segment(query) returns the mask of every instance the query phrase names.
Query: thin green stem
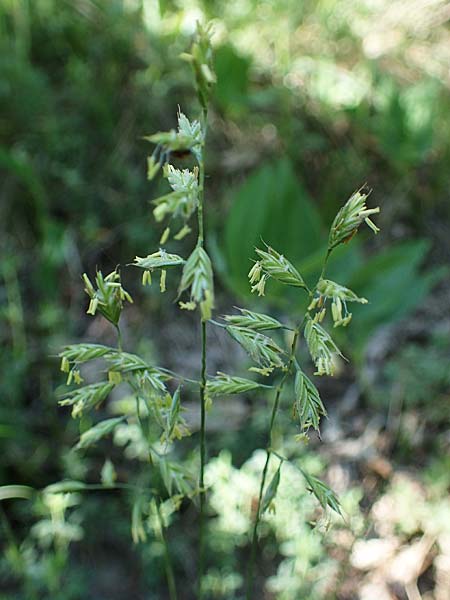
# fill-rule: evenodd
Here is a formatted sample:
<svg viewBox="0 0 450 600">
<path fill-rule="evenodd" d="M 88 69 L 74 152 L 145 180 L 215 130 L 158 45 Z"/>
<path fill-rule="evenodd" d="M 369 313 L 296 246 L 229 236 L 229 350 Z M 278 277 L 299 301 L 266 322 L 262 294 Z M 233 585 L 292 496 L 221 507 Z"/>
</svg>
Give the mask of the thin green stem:
<svg viewBox="0 0 450 600">
<path fill-rule="evenodd" d="M 200 382 L 197 380 L 185 377 L 182 375 L 170 369 L 162 367 L 158 367 L 159 370 L 162 371 L 167 374 L 173 376 L 173 378 L 178 380 L 184 383 L 191 383 L 191 384 L 199 386 Z"/>
<path fill-rule="evenodd" d="M 199 543 L 198 566 L 198 598 L 201 600 L 204 596 L 202 583 L 205 570 L 205 513 L 206 493 L 204 483 L 204 474 L 206 459 L 206 385 L 207 379 L 206 362 L 207 352 L 206 323 L 202 318 L 201 325 L 201 344 L 202 348 L 201 357 L 200 400 L 201 423 L 200 424 L 200 461 L 199 484 Z M 197 244 L 203 246 L 204 242 L 204 183 L 205 179 L 204 148 L 207 125 L 207 110 L 203 109 L 202 117 L 203 123 L 203 142 L 201 156 L 199 162 L 199 186 L 200 188 L 197 213 L 198 215 L 198 237 Z"/>
<path fill-rule="evenodd" d="M 261 510 L 263 495 L 267 477 L 268 469 L 272 452 L 273 430 L 280 402 L 281 395 L 285 382 L 289 375 L 294 361 L 301 324 L 294 332 L 287 368 L 278 386 L 277 387 L 270 420 L 266 458 L 262 474 L 259 492 L 258 503 L 254 522 L 252 538 L 251 552 L 247 574 L 246 599 L 250 600 L 252 595 L 253 585 L 254 570 L 256 555 L 258 529 L 261 517 Z"/>
<path fill-rule="evenodd" d="M 123 348 L 123 343 L 122 334 L 119 326 L 118 324 L 114 327 L 116 327 L 117 335 L 117 343 L 119 352 L 122 352 Z"/>
<path fill-rule="evenodd" d="M 205 175 L 204 154 L 204 150 L 207 128 L 207 109 L 204 108 L 202 112 L 202 120 L 203 140 L 200 159 L 199 161 L 199 195 L 197 212 L 198 222 L 198 244 L 203 246 L 204 240 L 204 218 L 203 214 L 204 210 L 204 187 Z"/>
<path fill-rule="evenodd" d="M 310 294 L 310 295 L 314 295 L 315 292 L 319 283 L 324 277 L 329 258 L 331 254 L 332 250 L 333 249 L 328 248 L 327 251 L 322 267 L 321 273 L 317 282 L 314 288 Z"/>
<path fill-rule="evenodd" d="M 205 500 L 204 471 L 206 460 L 206 400 L 205 396 L 206 386 L 206 322 L 202 321 L 201 327 L 202 333 L 202 364 L 200 394 L 201 414 L 200 437 L 200 465 L 199 488 L 200 513 L 199 532 L 199 599 L 203 598 L 203 591 L 202 582 L 205 566 Z"/>
<path fill-rule="evenodd" d="M 170 600 L 177 600 L 177 593 L 174 574 L 169 549 L 168 543 L 166 537 L 164 533 L 164 528 L 165 528 L 160 508 L 161 504 L 160 497 L 155 499 L 156 508 L 160 529 L 161 540 L 163 544 L 164 552 L 165 565 L 166 575 L 168 585 L 169 595 Z"/>
</svg>

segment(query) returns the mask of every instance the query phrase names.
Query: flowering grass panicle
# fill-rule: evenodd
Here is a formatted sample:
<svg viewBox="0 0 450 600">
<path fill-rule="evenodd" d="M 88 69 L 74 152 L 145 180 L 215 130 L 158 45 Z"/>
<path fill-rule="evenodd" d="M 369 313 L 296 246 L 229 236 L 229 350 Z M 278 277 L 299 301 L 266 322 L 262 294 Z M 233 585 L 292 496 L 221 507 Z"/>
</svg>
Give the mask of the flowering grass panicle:
<svg viewBox="0 0 450 600">
<path fill-rule="evenodd" d="M 207 412 L 216 397 L 273 389 L 274 397 L 268 431 L 266 454 L 252 530 L 249 534 L 251 550 L 247 566 L 246 599 L 252 598 L 259 525 L 266 511 L 274 510 L 285 458 L 274 447 L 274 428 L 280 407 L 280 399 L 287 382 L 291 382 L 292 414 L 297 424 L 299 437 L 306 440 L 312 429 L 320 433 L 320 420 L 328 413 L 312 378 L 307 375 L 309 365 L 298 362 L 298 344 L 303 337 L 317 376 L 333 375 L 337 357 L 342 355 L 327 329 L 325 313 L 330 302 L 333 327 L 348 325 L 352 317 L 346 303 L 366 304 L 367 300 L 340 284 L 325 278 L 328 259 L 338 245 L 349 241 L 364 221 L 376 233 L 377 228 L 369 217 L 380 210 L 366 206 L 367 195 L 358 190 L 337 213 L 331 227 L 322 272 L 315 285 L 310 289 L 294 263 L 270 246 L 255 249 L 257 258 L 249 272 L 250 290 L 264 297 L 267 281 L 274 280 L 308 297 L 308 309 L 293 327 L 270 315 L 243 308 L 224 316 L 220 323 L 212 319 L 215 299 L 213 266 L 205 245 L 205 148 L 209 102 L 215 80 L 209 27 L 199 26 L 190 52 L 183 55 L 193 68 L 200 111 L 200 118 L 191 120 L 179 110 L 176 128 L 145 137 L 155 147 L 147 162 L 147 177 L 150 181 L 161 171 L 171 190 L 153 201 L 155 221 L 163 227 L 158 248 L 151 249 L 146 256 L 136 256 L 132 265 L 142 270 L 142 285 L 151 286 L 155 273 L 159 274 L 159 291 L 171 290 L 176 278 L 180 308 L 196 311 L 200 337 L 199 377 L 189 379 L 123 348 L 120 321 L 125 304 L 134 301 L 123 287 L 118 269 L 104 277 L 100 271 L 95 274 L 95 284 L 84 274 L 85 290 L 89 299 L 87 314 L 93 317 L 101 316 L 114 326 L 117 332 L 117 346 L 88 343 L 67 345 L 60 353 L 61 369 L 67 376 L 67 389 L 59 404 L 71 408 L 72 416 L 78 419 L 89 414 L 91 426 L 83 430 L 73 450 L 84 453 L 110 435 L 138 437 L 137 454 L 147 460 L 135 486 L 117 481 L 113 465 L 105 461 L 100 486 L 128 490 L 132 496 L 131 535 L 134 543 L 145 543 L 149 529 L 156 531 L 163 546 L 169 599 L 177 600 L 177 589 L 169 546 L 165 534 L 169 516 L 178 510 L 184 501 L 194 502 L 198 508 L 197 599 L 205 599 L 204 577 L 207 565 L 206 544 L 206 512 L 207 492 L 204 475 L 207 458 Z M 269 378 L 269 385 L 247 377 L 219 372 L 215 376 L 207 375 L 207 327 L 221 326 L 247 354 L 252 364 L 248 371 Z M 197 475 L 174 447 L 190 432 L 184 417 L 183 399 L 188 385 L 199 398 L 200 425 L 197 448 L 198 468 Z M 323 509 L 341 512 L 338 499 L 325 483 L 301 469 L 309 489 Z M 118 388 L 129 391 L 118 415 L 102 419 L 95 415 L 101 415 L 111 393 Z M 166 247 L 190 235 L 194 230 L 197 234 L 186 257 L 175 253 Z M 52 493 L 98 489 L 82 482 L 62 482 L 54 487 Z M 180 169 L 171 162 L 180 153 L 189 155 L 194 167 Z M 278 461 L 271 482 L 267 481 L 270 461 L 274 457 Z M 96 371 L 98 380 L 85 383 Z M 286 348 L 286 337 L 281 332 L 289 332 L 290 342 Z"/>
</svg>

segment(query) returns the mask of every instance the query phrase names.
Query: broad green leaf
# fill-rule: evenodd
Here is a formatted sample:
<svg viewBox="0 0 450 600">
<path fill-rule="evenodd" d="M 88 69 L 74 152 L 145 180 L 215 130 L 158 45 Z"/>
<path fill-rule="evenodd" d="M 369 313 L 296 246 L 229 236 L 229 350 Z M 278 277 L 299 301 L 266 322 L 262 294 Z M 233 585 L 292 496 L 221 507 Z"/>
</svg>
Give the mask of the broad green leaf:
<svg viewBox="0 0 450 600">
<path fill-rule="evenodd" d="M 239 55 L 231 45 L 223 45 L 215 50 L 215 68 L 217 76 L 217 83 L 214 94 L 222 110 L 231 114 L 240 114 L 245 110 L 248 103 L 248 74 L 250 63 L 250 59 Z"/>
</svg>

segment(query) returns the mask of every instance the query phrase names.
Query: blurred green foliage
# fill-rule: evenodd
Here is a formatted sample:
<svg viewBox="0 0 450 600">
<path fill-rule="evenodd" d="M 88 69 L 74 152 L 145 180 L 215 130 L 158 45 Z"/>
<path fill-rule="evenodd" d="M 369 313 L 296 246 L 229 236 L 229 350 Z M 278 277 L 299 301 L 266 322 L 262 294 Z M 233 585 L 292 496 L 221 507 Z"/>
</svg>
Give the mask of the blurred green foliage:
<svg viewBox="0 0 450 600">
<path fill-rule="evenodd" d="M 0 4 L 0 393 L 0 483 L 24 483 L 40 488 L 59 478 L 83 479 L 102 469 L 98 456 L 78 458 L 66 452 L 75 430 L 56 409 L 55 389 L 60 380 L 54 356 L 64 341 L 91 336 L 85 320 L 79 316 L 84 302 L 80 274 L 127 263 L 156 244 L 160 234 L 151 223 L 148 200 L 156 195 L 145 177 L 146 133 L 173 128 L 180 97 L 187 115 L 193 102 L 189 75 L 179 59 L 198 17 L 215 18 L 217 85 L 212 113 L 207 215 L 211 248 L 220 272 L 223 296 L 248 294 L 246 278 L 254 248 L 262 239 L 288 255 L 308 281 L 314 278 L 320 263 L 327 228 L 338 206 L 365 180 L 372 187 L 374 204 L 382 204 L 381 233 L 371 247 L 354 242 L 332 262 L 329 274 L 372 302 L 358 316 L 361 327 L 350 328 L 346 342 L 361 365 L 364 349 L 377 329 L 413 313 L 445 273 L 434 263 L 448 260 L 450 117 L 448 33 L 444 20 L 433 4 L 419 2 L 413 15 L 400 0 L 378 2 L 276 0 L 272 2 L 196 0 L 150 1 L 100 0 L 4 0 Z M 137 596 L 144 589 L 162 585 L 162 549 L 157 537 L 136 551 L 129 549 L 129 529 L 120 498 L 103 499 L 102 492 L 65 508 L 69 534 L 82 521 L 86 539 L 70 567 L 66 567 L 67 548 L 61 541 L 61 529 L 44 536 L 52 507 L 38 502 L 31 512 L 25 500 L 7 506 L 7 521 L 14 525 L 0 567 L 5 599 L 54 598 L 112 598 L 112 586 L 103 581 L 113 565 Z M 430 343 L 406 346 L 384 370 L 379 389 L 368 395 L 385 411 L 387 395 L 407 410 L 424 410 L 433 427 L 440 428 L 447 391 L 447 341 L 433 339 Z M 266 556 L 282 556 L 279 569 L 269 585 L 280 600 L 300 591 L 303 583 L 283 570 L 302 534 L 310 538 L 308 565 L 326 559 L 311 530 L 285 534 L 281 514 L 267 528 Z M 226 441 L 242 462 L 259 445 L 265 419 L 264 408 L 257 413 L 242 444 L 228 433 L 214 441 L 217 449 Z M 226 564 L 223 572 L 211 571 L 209 584 L 217 598 L 240 586 L 235 564 Z M 218 564 L 229 553 L 230 537 L 216 522 Z M 184 556 L 189 542 L 178 535 L 174 544 L 178 570 L 187 572 Z M 223 455 L 210 468 L 234 470 Z M 148 315 L 139 314 L 130 319 L 132 333 Z M 159 310 L 151 294 L 145 297 L 145 307 Z M 95 552 L 97 577 L 92 576 L 89 560 Z M 281 313 L 287 308 L 278 301 L 274 285 L 273 302 Z M 226 508 L 214 505 L 219 522 Z M 125 286 L 136 292 L 124 269 Z M 107 554 L 106 546 L 117 546 L 117 553 Z M 115 581 L 118 597 L 126 592 Z"/>
</svg>

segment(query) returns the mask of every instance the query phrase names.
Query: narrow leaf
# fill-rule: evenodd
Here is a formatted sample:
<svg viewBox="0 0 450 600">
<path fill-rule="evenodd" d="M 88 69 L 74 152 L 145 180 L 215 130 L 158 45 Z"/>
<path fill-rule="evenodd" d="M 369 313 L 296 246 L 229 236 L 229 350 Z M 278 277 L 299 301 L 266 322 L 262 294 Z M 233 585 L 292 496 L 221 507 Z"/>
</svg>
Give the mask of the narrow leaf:
<svg viewBox="0 0 450 600">
<path fill-rule="evenodd" d="M 262 515 L 269 507 L 272 502 L 276 496 L 278 488 L 280 481 L 281 471 L 281 467 L 282 463 L 281 462 L 271 481 L 269 485 L 266 490 L 262 503 L 261 510 Z"/>
<path fill-rule="evenodd" d="M 23 485 L 5 485 L 0 487 L 0 501 L 11 499 L 29 499 L 33 496 L 34 489 L 31 487 Z"/>
<path fill-rule="evenodd" d="M 65 480 L 50 485 L 45 488 L 43 492 L 52 493 L 69 493 L 88 490 L 90 487 L 89 485 L 79 481 L 73 480 Z"/>
<path fill-rule="evenodd" d="M 126 417 L 118 417 L 105 420 L 98 423 L 82 434 L 79 441 L 75 447 L 75 450 L 85 449 L 93 445 L 101 439 L 112 432 L 118 424 L 124 421 Z"/>
<path fill-rule="evenodd" d="M 179 386 L 173 395 L 171 404 L 170 409 L 168 413 L 167 439 L 171 439 L 173 433 L 179 417 L 181 408 L 180 398 L 180 394 L 181 386 Z"/>
</svg>

